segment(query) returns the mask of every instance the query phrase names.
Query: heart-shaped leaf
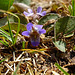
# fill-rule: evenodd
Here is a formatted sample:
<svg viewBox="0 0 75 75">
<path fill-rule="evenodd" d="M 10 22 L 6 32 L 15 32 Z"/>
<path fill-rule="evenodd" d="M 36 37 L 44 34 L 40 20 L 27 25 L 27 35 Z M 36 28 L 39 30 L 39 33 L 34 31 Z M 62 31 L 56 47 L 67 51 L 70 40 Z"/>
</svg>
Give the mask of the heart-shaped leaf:
<svg viewBox="0 0 75 75">
<path fill-rule="evenodd" d="M 16 14 L 20 19 L 20 23 L 25 24 L 29 23 L 28 22 L 28 21 L 23 15 L 16 13 Z M 14 18 L 14 22 L 18 22 L 18 19 L 17 18 L 13 16 Z"/>
<path fill-rule="evenodd" d="M 55 34 L 55 38 L 58 38 L 60 34 L 60 33 L 64 35 L 70 34 L 71 32 L 75 30 L 75 17 L 67 16 L 68 17 L 64 17 L 59 19 L 58 20 L 55 25 L 55 32 L 54 30 Z"/>
<path fill-rule="evenodd" d="M 53 41 L 54 44 L 60 51 L 65 52 L 65 48 L 66 46 L 64 42 L 62 41 Z"/>
<path fill-rule="evenodd" d="M 26 25 L 28 22 L 26 18 L 22 15 L 20 14 L 16 14 L 20 19 L 20 23 Z M 11 15 L 7 16 L 9 17 L 9 22 L 11 23 L 16 23 L 14 22 L 18 23 L 18 19 L 15 17 Z M 1 18 L 0 21 L 0 27 L 6 25 L 8 22 L 7 21 L 7 17 L 3 17 L 5 18 Z"/>
<path fill-rule="evenodd" d="M 59 18 L 60 17 L 56 14 L 48 14 L 44 16 L 39 20 L 38 24 L 42 25 L 46 23 L 48 20 L 55 19 L 55 20 Z"/>
<path fill-rule="evenodd" d="M 18 23 L 10 23 L 11 29 L 12 30 L 13 30 L 17 31 Z M 23 32 L 24 31 L 26 30 L 26 26 L 24 24 L 20 24 L 20 28 Z M 9 30 L 8 24 L 1 27 L 1 28 L 5 30 L 6 30 L 10 31 Z"/>
</svg>

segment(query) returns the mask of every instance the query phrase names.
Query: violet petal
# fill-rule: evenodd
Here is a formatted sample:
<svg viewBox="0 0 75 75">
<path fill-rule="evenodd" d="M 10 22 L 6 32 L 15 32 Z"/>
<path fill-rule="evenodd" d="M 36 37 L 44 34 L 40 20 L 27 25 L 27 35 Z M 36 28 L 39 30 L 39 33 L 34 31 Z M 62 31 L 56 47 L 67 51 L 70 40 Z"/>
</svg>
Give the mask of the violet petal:
<svg viewBox="0 0 75 75">
<path fill-rule="evenodd" d="M 25 16 L 29 16 L 27 15 L 30 14 L 24 11 L 23 13 Z"/>
<path fill-rule="evenodd" d="M 40 13 L 35 13 L 38 15 L 42 16 L 42 14 Z"/>
<path fill-rule="evenodd" d="M 37 40 L 36 42 L 34 41 L 32 42 L 31 40 L 31 44 L 34 46 L 38 46 L 39 44 L 39 42 Z"/>
<path fill-rule="evenodd" d="M 42 9 L 43 8 L 39 7 L 37 9 L 37 13 L 41 13 Z"/>
<path fill-rule="evenodd" d="M 41 16 L 45 16 L 46 15 L 46 11 L 43 11 L 41 14 Z"/>
<path fill-rule="evenodd" d="M 38 30 L 42 29 L 43 25 L 37 25 L 34 27 Z"/>
<path fill-rule="evenodd" d="M 33 24 L 32 23 L 28 23 L 27 26 L 27 31 L 31 31 L 32 29 Z"/>
<path fill-rule="evenodd" d="M 22 35 L 29 36 L 29 32 L 28 31 L 24 31 L 23 33 L 22 31 Z"/>
<path fill-rule="evenodd" d="M 26 16 L 31 16 L 35 13 L 28 13 L 24 11 L 23 14 Z"/>
<path fill-rule="evenodd" d="M 40 37 L 35 38 L 37 39 L 33 38 L 30 38 L 32 46 L 33 45 L 34 46 L 38 46 L 40 42 Z"/>
<path fill-rule="evenodd" d="M 38 32 L 32 32 L 34 33 L 30 33 L 30 40 L 32 45 L 34 46 L 38 46 L 40 42 L 40 34 L 39 36 Z"/>
<path fill-rule="evenodd" d="M 32 9 L 28 9 L 29 14 L 30 13 L 33 13 Z"/>
<path fill-rule="evenodd" d="M 34 13 L 30 13 L 26 16 L 33 16 Z"/>
<path fill-rule="evenodd" d="M 36 13 L 37 15 L 44 16 L 46 15 L 46 11 L 41 12 L 43 13 Z"/>
<path fill-rule="evenodd" d="M 41 29 L 40 31 L 39 29 L 39 34 L 43 34 L 47 32 L 46 31 L 45 29 Z"/>
</svg>

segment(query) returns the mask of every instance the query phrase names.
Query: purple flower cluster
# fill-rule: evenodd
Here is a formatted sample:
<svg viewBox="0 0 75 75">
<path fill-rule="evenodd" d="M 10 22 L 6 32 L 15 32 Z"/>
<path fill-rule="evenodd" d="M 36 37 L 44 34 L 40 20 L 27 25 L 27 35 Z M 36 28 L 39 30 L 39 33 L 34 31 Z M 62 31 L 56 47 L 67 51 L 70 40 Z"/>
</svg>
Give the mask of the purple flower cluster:
<svg viewBox="0 0 75 75">
<path fill-rule="evenodd" d="M 45 16 L 46 15 L 46 11 L 43 11 L 42 13 L 42 8 L 40 7 L 37 8 L 37 13 L 34 13 L 32 10 L 33 9 L 28 9 L 28 12 L 30 13 L 28 13 L 24 11 L 23 14 L 26 16 L 32 16 L 32 17 L 36 14 L 36 15 Z"/>
<path fill-rule="evenodd" d="M 30 37 L 31 44 L 34 46 L 38 46 L 40 42 L 40 35 L 46 33 L 46 30 L 41 28 L 44 26 L 42 25 L 33 25 L 32 23 L 28 23 L 27 26 L 27 31 L 22 32 L 22 35 Z"/>
<path fill-rule="evenodd" d="M 46 33 L 46 30 L 45 29 L 42 29 L 43 25 L 35 25 L 35 24 L 29 23 L 27 24 L 27 31 L 22 32 L 22 35 L 30 37 L 30 41 L 31 41 L 31 43 L 33 46 L 38 46 L 40 42 L 40 35 Z M 25 16 L 28 16 L 28 17 L 31 16 L 33 19 L 34 22 L 36 23 L 36 19 L 39 19 L 40 18 L 40 16 L 45 16 L 46 15 L 46 11 L 44 11 L 42 12 L 42 8 L 40 7 L 37 8 L 37 12 L 34 11 L 32 11 L 32 9 L 28 9 L 28 12 L 26 12 L 25 11 L 23 13 Z M 41 15 L 39 16 L 39 15 Z M 28 13 L 29 12 L 29 13 Z"/>
</svg>

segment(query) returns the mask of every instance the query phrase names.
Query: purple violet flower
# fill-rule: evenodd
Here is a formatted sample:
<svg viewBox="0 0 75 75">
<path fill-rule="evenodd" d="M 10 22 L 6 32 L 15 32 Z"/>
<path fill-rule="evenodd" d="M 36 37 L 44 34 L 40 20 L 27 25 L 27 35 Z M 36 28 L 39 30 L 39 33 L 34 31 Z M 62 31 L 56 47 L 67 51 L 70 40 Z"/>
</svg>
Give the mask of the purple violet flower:
<svg viewBox="0 0 75 75">
<path fill-rule="evenodd" d="M 22 32 L 22 35 L 30 37 L 31 44 L 34 46 L 38 46 L 40 42 L 40 35 L 46 33 L 46 30 L 41 28 L 44 26 L 42 25 L 33 25 L 32 23 L 28 23 L 27 26 L 27 31 Z"/>
<path fill-rule="evenodd" d="M 46 11 L 43 11 L 42 13 L 42 8 L 40 7 L 37 8 L 37 13 L 33 12 L 32 9 L 28 9 L 28 12 L 30 13 L 28 13 L 24 11 L 23 14 L 26 16 L 32 16 L 33 18 L 33 15 L 37 15 L 44 16 L 46 15 Z"/>
</svg>

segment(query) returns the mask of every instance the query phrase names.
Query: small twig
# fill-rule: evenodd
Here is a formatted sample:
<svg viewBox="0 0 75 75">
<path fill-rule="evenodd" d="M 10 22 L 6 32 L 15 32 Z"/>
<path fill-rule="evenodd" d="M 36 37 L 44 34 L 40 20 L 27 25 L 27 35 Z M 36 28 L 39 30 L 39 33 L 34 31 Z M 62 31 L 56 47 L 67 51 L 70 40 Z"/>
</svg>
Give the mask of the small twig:
<svg viewBox="0 0 75 75">
<path fill-rule="evenodd" d="M 37 71 L 36 67 L 37 69 L 37 67 L 35 59 L 33 57 L 33 63 L 35 71 L 35 75 L 36 75 Z"/>
<path fill-rule="evenodd" d="M 5 62 L 5 66 L 12 71 L 15 71 L 10 67 L 12 66 L 10 66 L 6 63 Z"/>
<path fill-rule="evenodd" d="M 25 61 L 31 60 L 31 58 L 25 58 L 20 60 L 8 62 L 8 64 L 12 64 L 18 62 L 26 60 Z"/>
<path fill-rule="evenodd" d="M 44 74 L 45 75 L 46 75 L 46 73 L 48 70 L 49 69 L 45 69 Z"/>
<path fill-rule="evenodd" d="M 22 52 L 16 60 L 17 61 L 20 59 L 25 52 Z"/>
<path fill-rule="evenodd" d="M 8 73 L 10 69 L 8 69 L 4 75 L 8 75 L 6 74 Z M 9 66 L 12 67 L 14 65 Z"/>
<path fill-rule="evenodd" d="M 15 52 L 13 52 L 13 60 L 15 61 Z M 14 64 L 14 72 L 15 70 L 15 63 Z"/>
<path fill-rule="evenodd" d="M 61 75 L 57 73 L 58 72 L 52 71 L 53 75 Z"/>
</svg>

